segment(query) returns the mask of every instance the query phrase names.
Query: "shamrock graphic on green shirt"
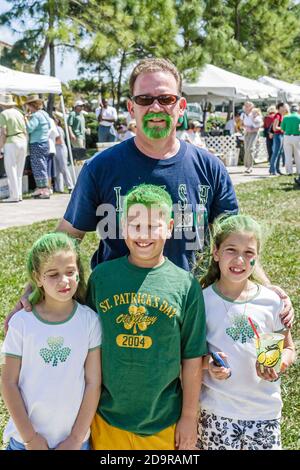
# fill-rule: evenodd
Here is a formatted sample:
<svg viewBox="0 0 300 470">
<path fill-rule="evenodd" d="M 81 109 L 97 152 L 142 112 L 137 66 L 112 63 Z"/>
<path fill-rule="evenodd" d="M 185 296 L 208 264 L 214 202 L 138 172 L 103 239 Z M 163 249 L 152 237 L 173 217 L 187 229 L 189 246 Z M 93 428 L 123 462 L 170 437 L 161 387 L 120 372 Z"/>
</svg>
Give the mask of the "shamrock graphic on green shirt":
<svg viewBox="0 0 300 470">
<path fill-rule="evenodd" d="M 65 362 L 70 354 L 71 353 L 71 349 L 67 347 L 62 347 L 64 343 L 64 337 L 48 337 L 47 342 L 50 349 L 44 348 L 40 349 L 40 354 L 44 361 L 48 364 L 52 362 L 52 366 L 55 367 L 57 366 L 59 361 L 61 362 Z"/>
</svg>

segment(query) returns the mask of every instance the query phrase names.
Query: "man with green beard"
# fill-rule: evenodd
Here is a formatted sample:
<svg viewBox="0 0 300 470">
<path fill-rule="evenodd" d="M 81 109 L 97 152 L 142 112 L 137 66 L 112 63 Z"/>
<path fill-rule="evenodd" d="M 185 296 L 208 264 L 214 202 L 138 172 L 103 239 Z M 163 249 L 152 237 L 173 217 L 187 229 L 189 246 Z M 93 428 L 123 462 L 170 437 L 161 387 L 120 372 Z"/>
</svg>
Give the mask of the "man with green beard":
<svg viewBox="0 0 300 470">
<path fill-rule="evenodd" d="M 143 60 L 136 65 L 132 72 L 129 80 L 130 98 L 127 105 L 131 117 L 136 120 L 136 136 L 112 147 L 86 161 L 81 171 L 63 219 L 58 225 L 57 230 L 66 232 L 79 239 L 83 239 L 86 232 L 98 230 L 101 238 L 99 246 L 93 256 L 91 264 L 93 268 L 101 262 L 125 256 L 128 252 L 120 227 L 123 199 L 129 190 L 142 183 L 159 185 L 168 191 L 172 198 L 174 226 L 172 237 L 165 244 L 164 255 L 178 266 L 188 271 L 194 266 L 196 252 L 201 251 L 208 237 L 208 226 L 219 215 L 223 213 L 235 214 L 239 209 L 231 180 L 225 167 L 219 159 L 205 150 L 176 138 L 176 126 L 178 119 L 184 115 L 186 100 L 181 95 L 182 82 L 180 74 L 174 65 L 166 59 L 153 58 Z M 293 318 L 293 310 L 288 297 L 285 301 L 284 322 L 290 326 Z M 23 307 L 31 310 L 25 295 L 17 305 L 14 312 Z"/>
<path fill-rule="evenodd" d="M 208 226 L 218 215 L 225 212 L 236 213 L 238 209 L 235 193 L 229 175 L 220 160 L 206 151 L 176 139 L 176 125 L 179 118 L 183 116 L 187 101 L 181 95 L 181 77 L 175 66 L 166 59 L 147 59 L 141 61 L 134 69 L 129 80 L 130 96 L 128 103 L 128 110 L 132 118 L 136 120 L 136 136 L 106 150 L 86 162 L 80 174 L 64 217 L 57 228 L 82 239 L 86 231 L 94 231 L 99 223 L 101 238 L 99 247 L 92 260 L 93 269 L 98 263 L 125 255 L 128 251 L 123 239 L 118 230 L 123 198 L 130 189 L 142 183 L 158 184 L 166 189 L 172 196 L 175 222 L 173 238 L 166 243 L 165 255 L 179 266 L 189 271 L 194 261 L 195 250 L 202 249 Z M 114 214 L 109 218 L 106 229 L 101 225 L 107 217 L 102 204 L 110 204 L 115 210 Z"/>
</svg>

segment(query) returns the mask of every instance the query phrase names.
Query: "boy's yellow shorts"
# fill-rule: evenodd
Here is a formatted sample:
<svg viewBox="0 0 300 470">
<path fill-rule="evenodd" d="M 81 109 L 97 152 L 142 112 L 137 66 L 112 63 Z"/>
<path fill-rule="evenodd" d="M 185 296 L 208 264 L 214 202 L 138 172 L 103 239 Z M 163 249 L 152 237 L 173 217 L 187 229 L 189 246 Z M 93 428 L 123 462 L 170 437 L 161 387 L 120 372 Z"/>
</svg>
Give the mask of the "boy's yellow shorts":
<svg viewBox="0 0 300 470">
<path fill-rule="evenodd" d="M 175 450 L 175 430 L 176 424 L 173 425 L 156 434 L 149 436 L 142 436 L 114 427 L 109 424 L 100 416 L 96 413 L 91 426 L 91 444 L 93 450 Z"/>
</svg>

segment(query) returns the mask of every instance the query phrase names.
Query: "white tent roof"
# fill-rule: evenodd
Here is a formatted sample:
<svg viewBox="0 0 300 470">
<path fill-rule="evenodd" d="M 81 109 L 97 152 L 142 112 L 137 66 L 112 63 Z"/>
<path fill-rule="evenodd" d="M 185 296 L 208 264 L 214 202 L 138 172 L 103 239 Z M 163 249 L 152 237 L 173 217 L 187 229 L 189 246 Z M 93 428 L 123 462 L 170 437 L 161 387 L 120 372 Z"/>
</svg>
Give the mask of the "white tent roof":
<svg viewBox="0 0 300 470">
<path fill-rule="evenodd" d="M 284 95 L 285 95 L 285 99 L 288 101 L 293 101 L 300 102 L 300 86 L 299 86 L 280 80 L 270 77 L 264 76 L 259 78 L 259 81 L 267 85 L 272 86 Z"/>
<path fill-rule="evenodd" d="M 188 96 L 194 96 L 202 97 L 210 94 L 224 98 L 239 99 L 263 99 L 271 97 L 277 97 L 277 92 L 274 87 L 267 86 L 255 80 L 250 79 L 227 71 L 207 63 L 204 67 L 196 83 L 183 83 L 183 92 Z"/>
<path fill-rule="evenodd" d="M 25 95 L 33 93 L 48 93 L 61 94 L 62 92 L 61 83 L 59 79 L 50 76 L 16 71 L 10 69 L 0 65 L 0 93 L 10 93 L 18 95 Z"/>
</svg>

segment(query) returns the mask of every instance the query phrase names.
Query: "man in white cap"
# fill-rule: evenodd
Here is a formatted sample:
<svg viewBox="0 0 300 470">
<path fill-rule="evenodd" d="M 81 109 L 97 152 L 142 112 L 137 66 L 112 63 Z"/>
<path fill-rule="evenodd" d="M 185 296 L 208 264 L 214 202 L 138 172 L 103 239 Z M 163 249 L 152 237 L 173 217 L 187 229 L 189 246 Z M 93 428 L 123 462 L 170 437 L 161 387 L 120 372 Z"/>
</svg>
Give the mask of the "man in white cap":
<svg viewBox="0 0 300 470">
<path fill-rule="evenodd" d="M 3 110 L 0 114 L 0 135 L 2 135 L 2 142 L 6 141 L 3 146 L 4 156 L 4 166 L 8 181 L 9 191 L 9 197 L 1 202 L 16 203 L 22 200 L 22 180 L 27 150 L 27 136 L 25 120 L 21 112 L 15 108 L 16 103 L 13 100 L 12 95 L 0 95 L 0 106 Z"/>
<path fill-rule="evenodd" d="M 68 121 L 68 125 L 73 148 L 85 148 L 85 119 L 82 111 L 84 104 L 84 102 L 80 100 L 77 100 L 74 106 L 74 110 L 69 114 Z"/>
</svg>

